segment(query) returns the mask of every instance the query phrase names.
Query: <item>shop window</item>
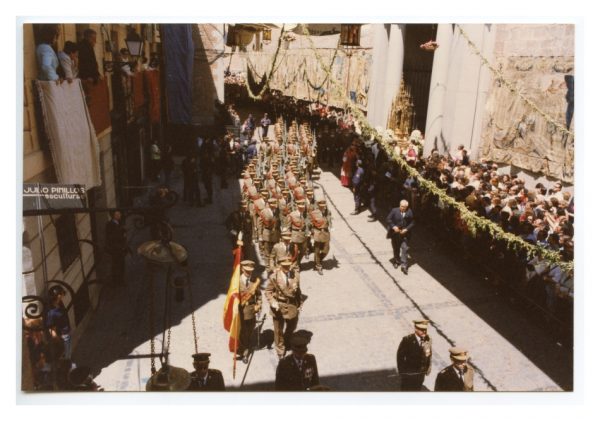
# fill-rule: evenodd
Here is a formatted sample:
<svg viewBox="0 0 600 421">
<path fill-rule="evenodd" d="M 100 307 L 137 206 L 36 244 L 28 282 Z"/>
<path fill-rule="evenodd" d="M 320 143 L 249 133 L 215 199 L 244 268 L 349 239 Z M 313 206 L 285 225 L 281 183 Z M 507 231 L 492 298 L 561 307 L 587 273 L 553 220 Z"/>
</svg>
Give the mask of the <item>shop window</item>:
<svg viewBox="0 0 600 421">
<path fill-rule="evenodd" d="M 77 326 L 85 316 L 88 311 L 90 306 L 89 295 L 89 290 L 87 284 L 83 283 L 78 290 L 75 295 L 73 303 L 74 312 L 75 320 L 75 325 Z"/>
<path fill-rule="evenodd" d="M 62 271 L 65 272 L 73 262 L 79 255 L 79 248 L 77 232 L 75 221 L 75 215 L 71 214 L 61 216 L 55 220 L 56 232 L 58 241 L 60 258 Z"/>
</svg>

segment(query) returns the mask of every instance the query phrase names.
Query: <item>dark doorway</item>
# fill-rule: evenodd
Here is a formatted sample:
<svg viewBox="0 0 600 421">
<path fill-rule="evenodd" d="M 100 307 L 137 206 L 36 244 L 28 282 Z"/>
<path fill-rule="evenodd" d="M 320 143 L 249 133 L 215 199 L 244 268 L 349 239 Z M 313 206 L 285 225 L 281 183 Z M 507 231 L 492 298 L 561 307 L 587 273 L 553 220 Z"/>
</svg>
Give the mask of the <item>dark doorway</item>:
<svg viewBox="0 0 600 421">
<path fill-rule="evenodd" d="M 405 33 L 403 75 L 405 86 L 411 95 L 414 106 L 414 121 L 412 129 L 419 129 L 423 134 L 425 129 L 433 60 L 434 52 L 425 51 L 420 48 L 420 45 L 431 40 L 435 40 L 437 31 L 437 24 L 407 24 Z"/>
</svg>

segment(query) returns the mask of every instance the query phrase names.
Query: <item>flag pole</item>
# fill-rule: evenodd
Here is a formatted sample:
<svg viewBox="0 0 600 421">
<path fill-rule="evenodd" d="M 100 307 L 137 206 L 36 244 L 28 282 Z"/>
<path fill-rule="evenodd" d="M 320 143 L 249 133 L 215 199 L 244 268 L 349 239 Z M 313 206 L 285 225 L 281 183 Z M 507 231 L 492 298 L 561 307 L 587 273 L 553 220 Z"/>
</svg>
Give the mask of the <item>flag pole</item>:
<svg viewBox="0 0 600 421">
<path fill-rule="evenodd" d="M 233 365 L 233 379 L 235 379 L 236 370 L 237 354 L 238 346 L 238 342 L 239 332 L 234 340 Z M 236 253 L 239 253 L 240 257 L 240 261 L 241 259 L 241 255 L 242 251 L 241 246 L 239 242 L 241 242 L 241 238 L 238 239 L 238 244 L 237 250 Z M 237 290 L 237 294 L 239 298 L 239 283 L 238 281 Z M 239 270 L 241 271 L 241 267 Z"/>
<path fill-rule="evenodd" d="M 236 372 L 236 368 L 237 354 L 238 343 L 237 338 L 234 342 L 235 346 L 234 344 L 233 361 L 233 379 L 235 379 Z"/>
</svg>

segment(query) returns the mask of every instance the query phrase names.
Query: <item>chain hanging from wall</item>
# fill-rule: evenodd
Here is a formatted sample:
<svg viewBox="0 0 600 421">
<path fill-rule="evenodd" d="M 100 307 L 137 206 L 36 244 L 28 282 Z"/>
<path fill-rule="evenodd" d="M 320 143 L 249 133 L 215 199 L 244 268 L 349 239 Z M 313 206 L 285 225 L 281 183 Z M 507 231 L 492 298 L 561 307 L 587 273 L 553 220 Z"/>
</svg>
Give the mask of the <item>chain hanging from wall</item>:
<svg viewBox="0 0 600 421">
<path fill-rule="evenodd" d="M 150 349 L 151 355 L 151 376 L 146 385 L 146 391 L 182 391 L 187 389 L 191 380 L 190 374 L 185 369 L 169 365 L 169 359 L 171 339 L 171 323 L 172 301 L 179 302 L 184 301 L 184 289 L 188 290 L 195 353 L 198 353 L 198 342 L 191 284 L 191 275 L 187 264 L 188 252 L 184 247 L 172 241 L 172 230 L 167 226 L 160 232 L 164 233 L 161 239 L 148 241 L 138 247 L 138 253 L 145 258 L 150 293 L 149 308 Z M 155 277 L 162 269 L 166 269 L 164 308 L 163 319 L 163 328 L 161 352 L 157 355 L 155 347 L 154 316 L 155 302 L 154 293 Z M 162 366 L 157 370 L 155 364 L 155 359 L 158 355 Z M 171 290 L 175 290 L 175 296 L 171 297 Z"/>
</svg>

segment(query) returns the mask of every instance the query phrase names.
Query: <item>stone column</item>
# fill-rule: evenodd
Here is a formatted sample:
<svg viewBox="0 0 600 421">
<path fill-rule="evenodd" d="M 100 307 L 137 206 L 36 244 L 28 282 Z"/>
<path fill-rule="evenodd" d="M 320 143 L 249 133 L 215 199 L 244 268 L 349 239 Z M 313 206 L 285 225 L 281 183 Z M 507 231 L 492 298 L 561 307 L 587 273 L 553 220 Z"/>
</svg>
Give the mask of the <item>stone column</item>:
<svg viewBox="0 0 600 421">
<path fill-rule="evenodd" d="M 404 46 L 404 42 L 405 24 L 392 24 L 390 28 L 385 83 L 382 95 L 383 99 L 383 103 L 381 107 L 381 113 L 378 125 L 387 128 L 387 124 L 393 101 L 399 90 L 402 78 L 403 70 Z"/>
<path fill-rule="evenodd" d="M 369 123 L 374 127 L 380 126 L 384 128 L 385 120 L 381 123 L 382 119 L 380 115 L 382 110 L 385 79 L 387 63 L 388 45 L 388 40 L 389 24 L 372 24 L 373 32 L 373 43 L 372 62 L 370 78 L 370 86 L 368 94 L 368 99 L 367 118 Z"/>
<path fill-rule="evenodd" d="M 453 29 L 451 24 L 439 24 L 437 30 L 436 40 L 439 46 L 434 55 L 427 112 L 427 116 L 425 132 L 424 156 L 429 156 L 431 151 L 434 147 L 440 150 L 445 149 L 442 145 L 444 141 L 444 137 L 442 131 L 442 126 L 444 115 L 444 103 L 447 86 L 447 80 L 449 63 L 451 54 Z"/>
<path fill-rule="evenodd" d="M 482 123 L 476 120 L 485 104 L 479 97 L 482 84 L 482 80 L 486 79 L 487 75 L 478 55 L 473 52 L 457 27 L 454 32 L 448 70 L 446 93 L 444 101 L 444 117 L 442 123 L 443 142 L 439 145 L 441 154 L 447 152 L 453 153 L 461 143 L 468 149 L 479 146 L 473 142 L 475 128 Z M 486 40 L 485 32 L 489 30 L 484 24 L 467 24 L 461 26 L 469 37 L 480 50 L 484 40 Z"/>
</svg>

